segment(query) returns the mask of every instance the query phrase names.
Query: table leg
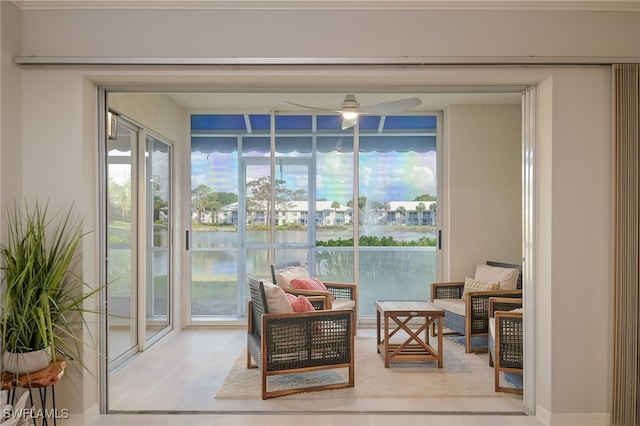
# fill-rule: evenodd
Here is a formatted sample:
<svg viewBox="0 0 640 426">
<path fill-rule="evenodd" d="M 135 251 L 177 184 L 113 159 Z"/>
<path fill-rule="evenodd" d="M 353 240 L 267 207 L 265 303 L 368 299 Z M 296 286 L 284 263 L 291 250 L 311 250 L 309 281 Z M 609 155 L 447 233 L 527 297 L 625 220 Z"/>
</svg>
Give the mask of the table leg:
<svg viewBox="0 0 640 426">
<path fill-rule="evenodd" d="M 385 312 L 384 319 L 384 350 L 385 368 L 389 368 L 389 318 L 387 314 Z"/>
<path fill-rule="evenodd" d="M 380 325 L 381 327 L 380 320 L 380 311 L 376 309 L 376 326 L 377 336 L 376 343 L 377 353 L 380 353 L 380 345 L 381 341 L 380 337 L 381 332 Z"/>
<path fill-rule="evenodd" d="M 425 343 L 427 344 L 431 343 L 429 341 L 429 328 L 430 328 L 427 324 L 427 326 L 425 329 Z M 425 315 L 424 317 L 425 323 L 429 324 L 429 319 L 430 319 L 428 315 Z"/>
<path fill-rule="evenodd" d="M 444 350 L 443 345 L 443 317 L 439 316 L 438 316 L 436 322 L 437 320 L 438 336 L 438 368 L 442 368 L 443 366 L 443 354 Z"/>
</svg>

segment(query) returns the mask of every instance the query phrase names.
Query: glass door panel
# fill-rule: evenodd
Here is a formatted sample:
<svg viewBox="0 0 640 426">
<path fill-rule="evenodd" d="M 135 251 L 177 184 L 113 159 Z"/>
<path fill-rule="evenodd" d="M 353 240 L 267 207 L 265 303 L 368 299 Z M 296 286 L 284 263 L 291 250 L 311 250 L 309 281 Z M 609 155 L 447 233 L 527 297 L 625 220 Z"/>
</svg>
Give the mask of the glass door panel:
<svg viewBox="0 0 640 426">
<path fill-rule="evenodd" d="M 359 248 L 360 316 L 375 316 L 374 300 L 429 298 L 425 283 L 434 282 L 436 277 L 436 248 L 435 211 L 437 191 L 436 172 L 436 116 L 417 116 L 386 116 L 384 126 L 389 132 L 379 132 L 383 117 L 369 116 L 361 124 L 359 142 L 359 197 L 358 208 L 360 229 Z"/>
<path fill-rule="evenodd" d="M 137 128 L 126 126 L 122 119 L 117 126 L 117 139 L 108 139 L 107 144 L 107 179 L 108 183 L 107 194 L 107 279 L 110 284 L 107 288 L 108 316 L 108 355 L 110 369 L 120 363 L 127 355 L 136 352 L 138 343 L 137 322 L 137 267 L 135 221 L 135 208 L 133 196 L 135 185 L 135 175 L 134 171 L 135 155 L 139 132 Z"/>
<path fill-rule="evenodd" d="M 275 180 L 276 242 L 278 248 L 309 247 L 310 235 L 315 223 L 316 204 L 310 196 L 309 183 L 309 160 L 299 159 L 277 158 L 275 170 L 276 176 Z"/>
<path fill-rule="evenodd" d="M 269 158 L 251 158 L 243 157 L 243 177 L 244 183 L 240 191 L 240 205 L 244 205 L 240 219 L 240 234 L 244 241 L 245 275 L 249 273 L 260 278 L 269 278 L 269 252 L 273 238 L 270 226 L 273 213 L 272 209 L 273 199 L 271 184 L 271 167 Z M 242 289 L 240 301 L 246 286 L 244 282 L 237 286 Z M 276 193 L 276 201 L 279 195 Z"/>
<path fill-rule="evenodd" d="M 172 163 L 171 146 L 148 134 L 146 138 L 146 174 L 147 226 L 149 230 L 147 234 L 147 279 L 145 304 L 146 338 L 147 342 L 164 331 L 168 331 L 170 325 L 171 293 L 171 245 L 170 237 L 171 233 L 172 191 L 171 181 Z"/>
<path fill-rule="evenodd" d="M 191 171 L 191 226 L 189 238 L 189 248 L 191 264 L 190 314 L 191 322 L 201 322 L 216 318 L 238 317 L 239 313 L 237 296 L 238 292 L 238 252 L 240 248 L 239 233 L 238 185 L 239 137 L 226 135 L 211 137 L 209 130 L 212 125 L 224 125 L 228 121 L 242 120 L 242 116 L 206 116 L 192 115 Z M 202 135 L 198 132 L 206 132 L 207 136 Z"/>
<path fill-rule="evenodd" d="M 354 128 L 343 131 L 340 135 L 330 134 L 322 134 L 317 138 L 316 167 L 316 199 L 325 201 L 318 201 L 318 212 L 322 214 L 322 223 L 318 225 L 316 231 L 314 272 L 319 278 L 326 281 L 343 282 L 355 282 L 354 271 L 354 228 L 353 223 L 354 177 Z M 339 126 L 342 120 L 340 116 L 318 116 L 318 122 L 319 132 L 324 127 L 335 121 Z"/>
</svg>

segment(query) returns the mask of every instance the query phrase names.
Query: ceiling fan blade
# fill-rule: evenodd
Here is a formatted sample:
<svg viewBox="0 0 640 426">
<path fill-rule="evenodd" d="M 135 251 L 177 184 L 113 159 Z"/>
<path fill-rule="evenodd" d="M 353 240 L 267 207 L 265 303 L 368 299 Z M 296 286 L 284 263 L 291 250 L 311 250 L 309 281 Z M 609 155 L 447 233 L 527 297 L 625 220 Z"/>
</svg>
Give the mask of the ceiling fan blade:
<svg viewBox="0 0 640 426">
<path fill-rule="evenodd" d="M 358 120 L 358 117 L 357 117 L 349 119 L 350 118 L 343 118 L 341 128 L 343 130 L 353 127 L 354 127 Z"/>
<path fill-rule="evenodd" d="M 304 105 L 291 102 L 287 101 L 285 101 L 286 103 L 303 108 L 315 110 L 333 112 L 339 112 L 339 111 L 332 109 L 322 108 Z"/>
<path fill-rule="evenodd" d="M 383 115 L 402 112 L 403 112 L 419 105 L 423 102 L 417 97 L 379 103 L 362 107 L 358 109 L 358 113 L 363 114 Z"/>
</svg>

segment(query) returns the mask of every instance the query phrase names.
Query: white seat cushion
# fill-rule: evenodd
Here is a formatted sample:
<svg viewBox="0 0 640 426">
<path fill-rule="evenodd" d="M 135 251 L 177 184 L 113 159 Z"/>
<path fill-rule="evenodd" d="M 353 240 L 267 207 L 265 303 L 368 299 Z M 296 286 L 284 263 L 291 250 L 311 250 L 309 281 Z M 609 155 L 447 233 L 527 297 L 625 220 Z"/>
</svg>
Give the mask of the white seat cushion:
<svg viewBox="0 0 640 426">
<path fill-rule="evenodd" d="M 499 282 L 499 290 L 515 290 L 517 287 L 517 283 L 519 275 L 519 270 L 515 268 L 507 268 L 491 266 L 484 264 L 477 265 L 474 278 L 477 280 L 483 281 L 491 283 L 495 282 Z"/>
<path fill-rule="evenodd" d="M 452 313 L 463 316 L 465 315 L 465 302 L 460 299 L 434 299 L 432 303 L 439 308 Z"/>
<path fill-rule="evenodd" d="M 332 301 L 332 309 L 335 310 L 342 310 L 340 309 L 347 310 L 354 309 L 355 307 L 355 301 L 351 300 L 336 299 Z"/>
<path fill-rule="evenodd" d="M 488 326 L 489 334 L 492 340 L 495 341 L 495 327 L 496 329 L 495 323 L 495 319 L 496 318 L 493 317 L 489 318 L 489 324 Z"/>
</svg>

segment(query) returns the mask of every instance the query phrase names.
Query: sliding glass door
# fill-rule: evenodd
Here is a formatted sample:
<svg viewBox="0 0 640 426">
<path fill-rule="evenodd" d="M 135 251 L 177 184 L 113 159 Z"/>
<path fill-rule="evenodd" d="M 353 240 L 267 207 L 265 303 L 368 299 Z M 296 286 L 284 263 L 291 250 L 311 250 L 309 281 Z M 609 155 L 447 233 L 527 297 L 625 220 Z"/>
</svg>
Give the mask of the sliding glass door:
<svg viewBox="0 0 640 426">
<path fill-rule="evenodd" d="M 108 310 L 107 331 L 108 362 L 111 371 L 138 352 L 143 350 L 170 330 L 172 302 L 171 287 L 172 253 L 171 246 L 172 224 L 172 169 L 173 157 L 171 145 L 123 117 L 119 117 L 117 125 L 106 143 L 107 159 L 106 173 L 108 185 L 106 193 L 107 201 L 107 275 L 109 284 L 106 293 Z"/>
</svg>

